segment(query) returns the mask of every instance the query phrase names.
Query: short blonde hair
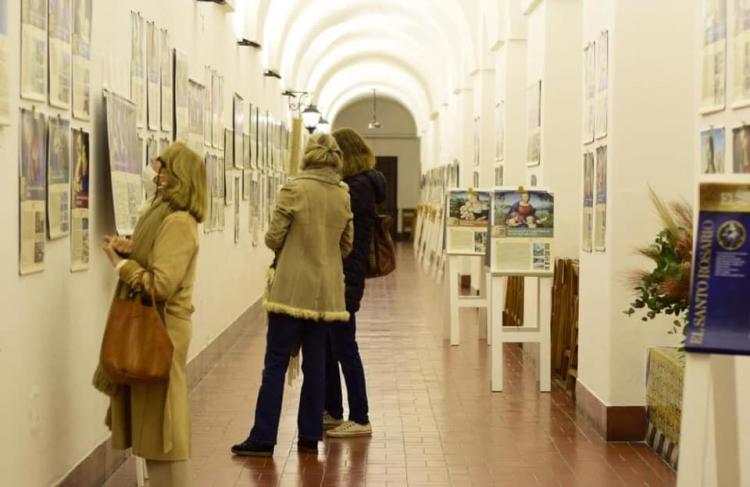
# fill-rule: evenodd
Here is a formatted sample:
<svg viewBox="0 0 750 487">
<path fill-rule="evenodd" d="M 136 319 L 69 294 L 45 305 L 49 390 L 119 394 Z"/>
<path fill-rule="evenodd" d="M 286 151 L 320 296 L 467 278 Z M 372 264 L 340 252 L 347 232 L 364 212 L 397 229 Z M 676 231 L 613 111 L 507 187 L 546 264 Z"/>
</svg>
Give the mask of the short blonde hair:
<svg viewBox="0 0 750 487">
<path fill-rule="evenodd" d="M 374 168 L 376 163 L 376 159 L 373 150 L 360 134 L 351 128 L 341 128 L 332 133 L 342 151 L 343 155 L 343 164 L 342 177 L 347 178 Z"/>
<path fill-rule="evenodd" d="M 304 170 L 313 167 L 333 167 L 340 172 L 342 168 L 342 152 L 333 136 L 329 134 L 313 134 L 306 144 L 300 169 Z"/>
<path fill-rule="evenodd" d="M 174 211 L 188 211 L 199 223 L 204 221 L 207 209 L 207 182 L 206 169 L 202 159 L 198 154 L 180 142 L 174 142 L 159 155 L 162 165 L 162 170 L 166 170 L 169 176 L 167 186 L 162 189 L 160 195 L 163 200 L 169 203 Z"/>
</svg>

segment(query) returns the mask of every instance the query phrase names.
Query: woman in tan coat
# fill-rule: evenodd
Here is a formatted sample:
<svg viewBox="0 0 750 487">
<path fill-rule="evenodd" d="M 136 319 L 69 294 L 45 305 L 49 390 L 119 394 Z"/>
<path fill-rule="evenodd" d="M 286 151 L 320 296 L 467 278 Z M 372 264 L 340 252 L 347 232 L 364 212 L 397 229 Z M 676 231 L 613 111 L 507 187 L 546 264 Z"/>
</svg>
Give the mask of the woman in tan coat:
<svg viewBox="0 0 750 487">
<path fill-rule="evenodd" d="M 169 380 L 162 383 L 119 386 L 109 383 L 100 368 L 95 377 L 95 386 L 112 396 L 107 422 L 112 431 L 112 446 L 117 449 L 132 448 L 134 454 L 146 459 L 151 487 L 191 486 L 191 476 L 188 461 L 191 455 L 191 427 L 186 376 L 187 355 L 192 332 L 191 316 L 193 312 L 192 296 L 199 245 L 197 226 L 204 219 L 206 210 L 206 171 L 201 157 L 181 143 L 173 143 L 152 164 L 157 172 L 158 191 L 153 203 L 145 210 L 138 222 L 131 240 L 120 237 L 105 237 L 104 250 L 119 275 L 118 296 L 126 296 L 132 288 L 155 294 L 157 305 L 166 325 L 168 334 L 174 346 L 173 359 Z"/>
<path fill-rule="evenodd" d="M 265 238 L 266 245 L 276 253 L 275 268 L 271 274 L 264 306 L 269 315 L 264 369 L 255 412 L 255 423 L 246 441 L 232 447 L 233 454 L 249 456 L 271 456 L 276 442 L 283 396 L 284 377 L 294 345 L 301 343 L 303 357 L 302 370 L 304 375 L 298 415 L 299 451 L 317 452 L 317 443 L 322 437 L 322 419 L 324 403 L 327 323 L 348 320 L 344 296 L 344 279 L 342 259 L 351 252 L 353 237 L 352 216 L 347 186 L 341 182 L 341 152 L 333 136 L 321 134 L 312 137 L 306 146 L 300 175 L 292 179 L 281 189 L 271 223 Z"/>
</svg>

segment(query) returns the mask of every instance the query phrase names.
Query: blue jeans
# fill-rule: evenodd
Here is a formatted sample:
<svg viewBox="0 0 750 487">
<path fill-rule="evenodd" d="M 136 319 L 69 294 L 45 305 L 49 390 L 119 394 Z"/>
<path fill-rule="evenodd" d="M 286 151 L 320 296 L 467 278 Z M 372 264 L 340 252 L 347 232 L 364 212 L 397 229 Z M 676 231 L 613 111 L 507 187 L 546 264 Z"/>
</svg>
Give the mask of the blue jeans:
<svg viewBox="0 0 750 487">
<path fill-rule="evenodd" d="M 365 375 L 356 340 L 356 316 L 352 311 L 349 322 L 334 323 L 330 326 L 328 331 L 326 367 L 326 390 L 325 409 L 333 418 L 343 419 L 343 411 L 339 363 L 346 383 L 349 403 L 349 419 L 360 424 L 369 424 Z"/>
<path fill-rule="evenodd" d="M 295 318 L 282 314 L 270 313 L 267 336 L 267 342 L 261 386 L 258 395 L 255 416 L 255 422 L 250 434 L 250 440 L 261 445 L 276 445 L 285 381 L 285 375 L 294 345 L 301 342 L 302 356 L 302 371 L 304 375 L 298 413 L 299 439 L 307 441 L 321 441 L 323 432 L 321 419 L 324 406 L 325 364 L 326 337 L 329 324 Z"/>
</svg>

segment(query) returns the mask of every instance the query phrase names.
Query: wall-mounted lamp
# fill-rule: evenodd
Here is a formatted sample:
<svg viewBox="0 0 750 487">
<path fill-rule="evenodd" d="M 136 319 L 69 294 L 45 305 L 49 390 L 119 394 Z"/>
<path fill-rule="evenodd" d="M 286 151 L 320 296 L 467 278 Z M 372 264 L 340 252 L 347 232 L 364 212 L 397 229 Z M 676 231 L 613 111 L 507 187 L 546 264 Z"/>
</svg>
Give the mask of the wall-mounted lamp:
<svg viewBox="0 0 750 487">
<path fill-rule="evenodd" d="M 304 126 L 308 131 L 311 135 L 314 132 L 321 118 L 321 115 L 317 108 L 314 104 L 310 104 L 301 114 Z"/>
<path fill-rule="evenodd" d="M 325 134 L 329 134 L 331 130 L 331 128 L 330 124 L 322 115 L 317 125 L 316 132 Z"/>
<path fill-rule="evenodd" d="M 301 91 L 289 90 L 288 89 L 282 92 L 282 96 L 288 97 L 288 106 L 290 111 L 295 111 L 299 112 L 304 104 L 306 99 L 309 98 L 309 93 L 305 91 Z"/>
<path fill-rule="evenodd" d="M 199 2 L 204 2 L 215 3 L 221 5 L 225 5 L 228 3 L 227 0 L 195 0 Z"/>
<path fill-rule="evenodd" d="M 266 69 L 264 72 L 264 76 L 267 77 L 274 77 L 280 79 L 282 79 L 281 75 L 275 71 L 270 69 Z"/>
<path fill-rule="evenodd" d="M 253 47 L 257 49 L 261 49 L 262 45 L 257 42 L 242 38 L 238 40 L 237 44 L 240 46 L 244 46 Z"/>
</svg>

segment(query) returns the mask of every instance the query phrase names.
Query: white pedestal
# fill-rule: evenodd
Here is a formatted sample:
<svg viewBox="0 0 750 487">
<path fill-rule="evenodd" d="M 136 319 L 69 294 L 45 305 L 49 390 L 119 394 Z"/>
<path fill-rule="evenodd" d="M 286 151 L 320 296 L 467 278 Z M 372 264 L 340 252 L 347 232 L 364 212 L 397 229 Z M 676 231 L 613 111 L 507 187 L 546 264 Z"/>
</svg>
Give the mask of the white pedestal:
<svg viewBox="0 0 750 487">
<path fill-rule="evenodd" d="M 460 331 L 459 312 L 460 308 L 472 308 L 480 310 L 485 310 L 485 328 L 484 333 L 480 322 L 480 338 L 487 335 L 488 320 L 486 318 L 487 314 L 488 302 L 486 279 L 484 272 L 480 281 L 480 296 L 460 296 L 460 288 L 459 277 L 461 269 L 461 259 L 466 258 L 473 258 L 484 259 L 484 256 L 465 256 L 449 255 L 447 258 L 447 268 L 448 278 L 447 282 L 450 308 L 449 314 L 450 330 L 449 334 L 450 338 L 450 345 L 455 346 L 460 345 Z"/>
</svg>

